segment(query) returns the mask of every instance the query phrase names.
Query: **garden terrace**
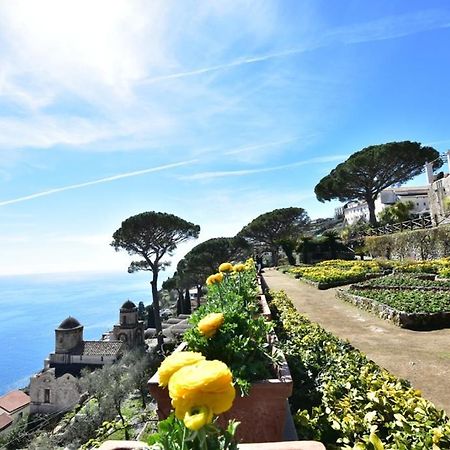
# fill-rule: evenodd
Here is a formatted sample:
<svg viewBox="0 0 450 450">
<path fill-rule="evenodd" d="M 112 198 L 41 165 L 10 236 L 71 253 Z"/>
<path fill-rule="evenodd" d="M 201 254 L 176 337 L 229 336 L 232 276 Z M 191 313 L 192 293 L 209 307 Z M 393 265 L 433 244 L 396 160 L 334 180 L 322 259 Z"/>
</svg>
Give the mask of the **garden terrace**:
<svg viewBox="0 0 450 450">
<path fill-rule="evenodd" d="M 450 411 L 450 391 L 447 386 L 450 375 L 450 329 L 439 329 L 421 333 L 400 327 L 350 303 L 336 298 L 336 289 L 320 291 L 305 283 L 300 283 L 296 280 L 275 270 L 266 269 L 264 275 L 265 280 L 272 289 L 283 290 L 289 295 L 297 309 L 310 320 L 319 324 L 324 328 L 362 351 L 369 358 L 399 377 L 410 380 L 414 387 L 421 390 L 424 396 L 432 401 L 439 407 Z M 311 353 L 317 352 L 312 346 Z"/>
<path fill-rule="evenodd" d="M 347 342 L 340 339 L 298 313 L 292 302 L 284 292 L 273 292 L 271 306 L 281 344 L 290 365 L 294 380 L 294 393 L 291 399 L 298 434 L 300 439 L 315 439 L 324 443 L 328 449 L 382 448 L 395 450 L 406 449 L 413 450 L 450 448 L 450 421 L 444 412 L 439 410 L 407 382 L 398 378 L 365 357 L 362 353 Z"/>
</svg>

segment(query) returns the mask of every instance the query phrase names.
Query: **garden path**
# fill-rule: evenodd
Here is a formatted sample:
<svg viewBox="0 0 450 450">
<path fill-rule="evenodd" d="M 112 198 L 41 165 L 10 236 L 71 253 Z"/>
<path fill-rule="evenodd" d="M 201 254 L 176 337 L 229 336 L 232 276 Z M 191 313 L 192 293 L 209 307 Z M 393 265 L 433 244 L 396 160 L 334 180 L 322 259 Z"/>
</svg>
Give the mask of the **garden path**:
<svg viewBox="0 0 450 450">
<path fill-rule="evenodd" d="M 273 269 L 264 269 L 263 275 L 270 289 L 277 290 L 284 290 L 292 300 L 298 311 L 327 330 L 339 337 L 347 340 L 371 359 L 397 376 L 409 380 L 414 388 L 421 390 L 424 397 L 433 402 L 437 407 L 445 409 L 450 415 L 450 329 L 422 332 L 403 329 L 334 296 L 336 289 L 320 290 Z"/>
</svg>

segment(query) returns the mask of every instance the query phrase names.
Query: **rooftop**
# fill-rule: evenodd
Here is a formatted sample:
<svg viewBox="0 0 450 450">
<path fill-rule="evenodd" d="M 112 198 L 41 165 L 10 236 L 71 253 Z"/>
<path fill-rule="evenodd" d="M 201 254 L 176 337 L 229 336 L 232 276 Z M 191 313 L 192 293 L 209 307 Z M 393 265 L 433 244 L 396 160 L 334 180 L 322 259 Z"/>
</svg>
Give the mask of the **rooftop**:
<svg viewBox="0 0 450 450">
<path fill-rule="evenodd" d="M 10 413 L 11 413 L 29 404 L 31 400 L 29 396 L 22 391 L 16 390 L 17 391 L 12 391 L 5 395 L 0 398 L 0 408 Z"/>
<path fill-rule="evenodd" d="M 72 354 L 86 356 L 114 356 L 118 354 L 122 349 L 123 343 L 120 341 L 83 341 L 83 343 L 71 352 Z"/>
<path fill-rule="evenodd" d="M 9 415 L 5 413 L 1 413 L 0 416 L 0 431 L 6 428 L 11 424 L 13 420 L 12 419 Z"/>
</svg>

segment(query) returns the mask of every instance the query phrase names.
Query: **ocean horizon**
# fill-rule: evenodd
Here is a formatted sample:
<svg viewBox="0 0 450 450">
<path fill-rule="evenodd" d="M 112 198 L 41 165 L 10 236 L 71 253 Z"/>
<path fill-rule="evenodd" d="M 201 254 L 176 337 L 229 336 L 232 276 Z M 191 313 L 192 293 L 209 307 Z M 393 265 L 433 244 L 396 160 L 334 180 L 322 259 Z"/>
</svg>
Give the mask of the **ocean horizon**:
<svg viewBox="0 0 450 450">
<path fill-rule="evenodd" d="M 0 340 L 2 347 L 0 354 L 0 396 L 11 390 L 28 386 L 30 376 L 42 370 L 44 361 L 48 354 L 54 351 L 54 330 L 67 316 L 74 316 L 84 327 L 84 340 L 100 340 L 102 333 L 111 329 L 119 319 L 119 308 L 128 299 L 136 303 L 143 301 L 147 306 L 151 301 L 150 274 L 144 272 L 129 274 L 125 272 L 68 273 L 0 276 L 0 307 L 2 311 L 2 323 L 0 329 Z"/>
</svg>

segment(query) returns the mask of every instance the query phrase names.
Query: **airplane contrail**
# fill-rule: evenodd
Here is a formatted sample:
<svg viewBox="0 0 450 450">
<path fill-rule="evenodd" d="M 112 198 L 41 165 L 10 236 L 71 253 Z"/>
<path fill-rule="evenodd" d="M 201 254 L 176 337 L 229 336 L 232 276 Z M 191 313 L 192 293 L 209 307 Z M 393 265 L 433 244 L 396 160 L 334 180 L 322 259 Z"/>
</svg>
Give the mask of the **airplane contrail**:
<svg viewBox="0 0 450 450">
<path fill-rule="evenodd" d="M 312 164 L 318 163 L 340 161 L 345 160 L 349 155 L 330 155 L 332 156 L 327 156 L 312 158 L 308 160 L 304 160 L 286 164 L 275 166 L 252 169 L 246 169 L 240 170 L 203 172 L 185 176 L 179 177 L 179 179 L 186 180 L 205 180 L 223 177 L 242 176 L 275 171 Z"/>
<path fill-rule="evenodd" d="M 231 62 L 188 71 L 175 73 L 142 80 L 141 84 L 150 84 L 162 81 L 181 78 L 203 74 L 243 65 L 266 61 L 271 59 L 284 57 L 306 51 L 306 48 L 293 48 L 282 51 L 259 56 L 241 58 Z"/>
<path fill-rule="evenodd" d="M 69 190 L 77 189 L 93 185 L 109 182 L 125 178 L 137 176 L 149 173 L 156 172 L 186 165 L 199 161 L 194 159 L 192 160 L 184 161 L 136 171 L 119 174 L 103 178 L 82 183 L 75 184 L 52 189 L 9 200 L 3 201 L 0 202 L 0 207 L 7 205 L 21 202 Z"/>
</svg>

